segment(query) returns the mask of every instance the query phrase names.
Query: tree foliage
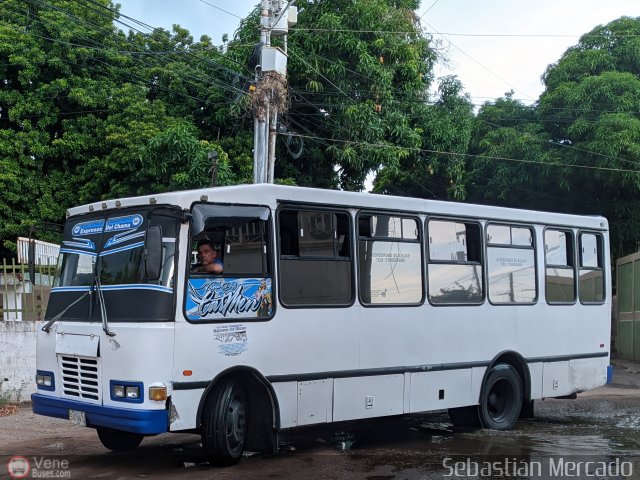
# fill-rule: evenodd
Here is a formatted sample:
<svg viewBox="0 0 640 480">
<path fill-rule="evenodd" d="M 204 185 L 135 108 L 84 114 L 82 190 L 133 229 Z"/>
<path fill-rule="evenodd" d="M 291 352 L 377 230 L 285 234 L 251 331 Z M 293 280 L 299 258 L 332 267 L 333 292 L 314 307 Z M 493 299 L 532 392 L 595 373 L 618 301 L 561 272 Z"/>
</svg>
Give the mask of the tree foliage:
<svg viewBox="0 0 640 480">
<path fill-rule="evenodd" d="M 400 166 L 384 167 L 376 178 L 375 185 L 375 192 L 407 195 L 419 197 L 462 200 L 466 198 L 466 156 L 470 141 L 473 116 L 473 108 L 468 96 L 464 94 L 461 82 L 455 77 L 446 77 L 440 80 L 437 99 L 432 105 L 424 104 L 415 119 L 420 139 L 419 145 L 400 161 Z"/>
<path fill-rule="evenodd" d="M 398 171 L 404 158 L 411 156 L 423 143 L 419 120 L 423 117 L 435 57 L 428 38 L 422 32 L 414 11 L 419 5 L 419 1 L 403 0 L 362 0 L 350 2 L 327 0 L 322 2 L 306 1 L 298 2 L 300 10 L 297 27 L 289 39 L 289 78 L 291 105 L 285 120 L 290 130 L 303 137 L 304 147 L 300 158 L 282 163 L 300 184 L 356 190 L 362 189 L 367 174 L 382 167 Z"/>
<path fill-rule="evenodd" d="M 494 202 L 505 205 L 586 214 L 600 214 L 609 218 L 614 256 L 636 251 L 640 240 L 639 196 L 640 192 L 640 63 L 640 18 L 623 17 L 586 34 L 555 63 L 548 67 L 543 77 L 545 89 L 536 106 L 525 106 L 509 97 L 483 105 L 476 119 L 471 153 L 477 155 L 472 163 L 472 184 L 470 199 Z M 513 160 L 502 161 L 498 158 L 508 158 Z"/>
<path fill-rule="evenodd" d="M 640 240 L 638 210 L 640 147 L 640 18 L 624 17 L 587 33 L 544 73 L 545 90 L 536 105 L 524 105 L 509 94 L 474 111 L 463 85 L 454 77 L 439 78 L 433 95 L 435 52 L 415 13 L 420 0 L 299 0 L 298 26 L 288 36 L 288 110 L 281 113 L 276 169 L 277 182 L 360 190 L 368 174 L 376 171 L 375 192 L 496 203 L 509 206 L 606 215 L 610 221 L 615 254 L 634 252 Z M 217 152 L 219 185 L 252 181 L 253 129 L 250 86 L 254 85 L 259 35 L 259 9 L 252 11 L 226 46 L 215 46 L 207 35 L 195 41 L 188 31 L 177 25 L 170 31 L 128 23 L 111 0 L 6 0 L 0 4 L 0 195 L 0 256 L 7 255 L 17 235 L 26 234 L 30 225 L 42 221 L 61 222 L 68 206 L 101 199 L 210 185 L 211 177 L 210 151 Z M 283 46 L 282 40 L 274 37 L 273 44 Z"/>
<path fill-rule="evenodd" d="M 234 183 L 248 179 L 245 154 L 233 166 L 218 140 L 221 127 L 217 119 L 220 102 L 233 107 L 241 90 L 221 87 L 210 79 L 227 80 L 235 73 L 221 59 L 225 55 L 206 36 L 196 43 L 186 30 L 176 26 L 172 33 L 162 29 L 125 34 L 118 26 L 119 13 L 111 1 L 29 0 L 8 0 L 0 4 L 0 185 L 3 192 L 0 202 L 0 255 L 11 249 L 17 235 L 25 235 L 30 225 L 42 221 L 62 222 L 66 208 L 76 204 L 108 198 L 209 185 L 211 175 L 208 151 L 218 150 L 220 183 Z"/>
</svg>

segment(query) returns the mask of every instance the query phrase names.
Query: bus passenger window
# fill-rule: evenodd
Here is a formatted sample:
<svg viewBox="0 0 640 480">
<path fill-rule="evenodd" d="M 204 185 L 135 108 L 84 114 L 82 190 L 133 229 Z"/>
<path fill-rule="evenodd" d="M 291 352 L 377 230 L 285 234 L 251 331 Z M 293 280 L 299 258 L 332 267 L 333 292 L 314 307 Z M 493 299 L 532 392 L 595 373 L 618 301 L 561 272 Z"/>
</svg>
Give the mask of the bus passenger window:
<svg viewBox="0 0 640 480">
<path fill-rule="evenodd" d="M 322 305 L 339 306 L 351 304 L 353 297 L 353 260 L 351 254 L 351 219 L 348 213 L 322 209 L 312 209 L 282 208 L 278 215 L 278 228 L 280 251 L 280 296 L 283 304 L 290 306 Z"/>
<path fill-rule="evenodd" d="M 473 223 L 467 223 L 445 220 L 429 220 L 427 229 L 428 233 L 429 261 L 428 270 L 428 292 L 430 302 L 436 305 L 455 304 L 478 304 L 483 302 L 483 277 L 481 257 L 481 242 L 480 225 Z"/>
<path fill-rule="evenodd" d="M 568 231 L 563 231 L 551 229 L 545 230 L 545 285 L 546 299 L 548 303 L 573 303 L 576 298 L 576 287 L 574 261 L 573 233 Z"/>
<path fill-rule="evenodd" d="M 487 265 L 489 284 L 488 288 L 490 301 L 497 304 L 534 303 L 537 298 L 535 259 L 535 253 L 533 243 L 533 232 L 532 228 L 492 224 L 487 227 Z"/>
<path fill-rule="evenodd" d="M 579 281 L 579 297 L 581 303 L 603 303 L 605 299 L 604 283 L 603 256 L 603 240 L 601 234 L 583 233 L 579 235 L 579 256 L 580 260 Z"/>
<path fill-rule="evenodd" d="M 360 298 L 363 304 L 404 304 L 413 305 L 421 303 L 423 299 L 422 249 L 419 236 L 418 219 L 379 214 L 361 213 L 358 220 L 359 226 L 358 256 L 359 290 Z"/>
</svg>

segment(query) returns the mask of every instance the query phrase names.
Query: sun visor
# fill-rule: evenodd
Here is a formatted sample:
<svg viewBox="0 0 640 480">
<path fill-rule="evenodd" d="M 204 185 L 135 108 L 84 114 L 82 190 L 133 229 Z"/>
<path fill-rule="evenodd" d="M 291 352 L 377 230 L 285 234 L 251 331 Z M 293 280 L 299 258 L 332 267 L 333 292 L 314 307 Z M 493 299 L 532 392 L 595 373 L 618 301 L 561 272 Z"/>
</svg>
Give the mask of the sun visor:
<svg viewBox="0 0 640 480">
<path fill-rule="evenodd" d="M 194 207 L 192 213 L 192 231 L 196 234 L 206 230 L 221 226 L 232 227 L 237 227 L 245 224 L 253 220 L 258 220 L 267 221 L 269 217 L 270 212 L 267 207 L 255 206 L 235 206 L 203 205 L 201 204 Z"/>
</svg>

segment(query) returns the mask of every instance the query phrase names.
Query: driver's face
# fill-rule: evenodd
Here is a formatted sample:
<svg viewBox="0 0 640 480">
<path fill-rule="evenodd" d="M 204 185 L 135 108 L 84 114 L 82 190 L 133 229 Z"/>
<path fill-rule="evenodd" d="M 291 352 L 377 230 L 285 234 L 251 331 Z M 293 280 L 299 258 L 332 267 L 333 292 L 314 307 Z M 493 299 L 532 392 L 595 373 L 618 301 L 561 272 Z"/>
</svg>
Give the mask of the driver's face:
<svg viewBox="0 0 640 480">
<path fill-rule="evenodd" d="M 209 244 L 205 244 L 198 247 L 198 259 L 202 265 L 208 265 L 214 262 L 217 256 L 216 252 Z"/>
</svg>

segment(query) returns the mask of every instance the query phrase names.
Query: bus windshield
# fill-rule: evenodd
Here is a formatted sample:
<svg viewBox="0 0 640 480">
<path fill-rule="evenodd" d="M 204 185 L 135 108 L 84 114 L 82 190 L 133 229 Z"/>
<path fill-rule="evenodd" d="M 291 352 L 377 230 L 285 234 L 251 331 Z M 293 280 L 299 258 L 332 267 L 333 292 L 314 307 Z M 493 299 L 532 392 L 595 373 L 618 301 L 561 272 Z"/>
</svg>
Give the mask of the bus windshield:
<svg viewBox="0 0 640 480">
<path fill-rule="evenodd" d="M 53 318 L 74 302 L 80 300 L 61 316 L 61 320 L 77 320 L 100 321 L 100 316 L 95 307 L 95 295 L 85 295 L 94 292 L 99 284 L 103 292 L 109 321 L 167 321 L 171 319 L 171 306 L 173 302 L 177 222 L 176 213 L 168 214 L 166 209 L 138 209 L 134 212 L 120 211 L 91 218 L 83 217 L 70 220 L 66 225 L 50 302 L 45 319 Z M 152 225 L 160 226 L 162 233 L 162 266 L 159 278 L 149 279 L 146 272 L 145 242 L 147 230 Z"/>
</svg>

